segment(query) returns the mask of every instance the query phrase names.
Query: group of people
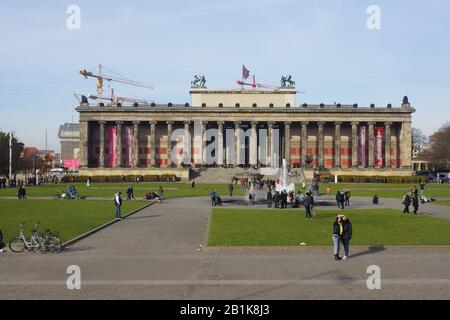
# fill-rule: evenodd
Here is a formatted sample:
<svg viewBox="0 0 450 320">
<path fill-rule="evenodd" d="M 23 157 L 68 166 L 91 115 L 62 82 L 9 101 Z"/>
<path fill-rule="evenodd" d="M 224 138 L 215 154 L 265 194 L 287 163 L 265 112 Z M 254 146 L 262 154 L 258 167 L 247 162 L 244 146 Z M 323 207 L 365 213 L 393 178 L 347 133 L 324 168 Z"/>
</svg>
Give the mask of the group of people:
<svg viewBox="0 0 450 320">
<path fill-rule="evenodd" d="M 339 209 L 344 209 L 345 207 L 350 205 L 350 197 L 351 195 L 350 190 L 346 189 L 341 191 L 338 190 L 336 194 L 336 200 L 338 208 Z"/>
<path fill-rule="evenodd" d="M 347 216 L 343 215 L 337 215 L 333 224 L 333 232 L 332 236 L 333 246 L 333 252 L 335 260 L 346 260 L 349 255 L 349 244 L 352 237 L 352 225 L 350 221 Z M 340 254 L 340 244 L 342 243 L 344 247 L 344 255 L 341 259 Z"/>
<path fill-rule="evenodd" d="M 413 213 L 416 214 L 418 213 L 419 205 L 419 193 L 417 187 L 413 186 L 408 193 L 405 194 L 402 200 L 402 204 L 404 205 L 403 213 L 410 213 L 410 207 L 412 204 L 413 209 Z"/>
<path fill-rule="evenodd" d="M 312 219 L 313 208 L 314 202 L 314 197 L 310 191 L 304 193 L 298 190 L 295 196 L 293 191 L 288 192 L 285 190 L 281 191 L 283 192 L 268 190 L 266 199 L 268 208 L 279 208 L 284 209 L 289 207 L 294 208 L 298 208 L 302 206 L 305 208 L 305 215 L 307 220 Z"/>
<path fill-rule="evenodd" d="M 216 189 L 215 189 L 210 192 L 211 202 L 211 204 L 213 207 L 218 206 L 223 206 L 223 202 L 221 198 L 218 194 Z"/>
</svg>

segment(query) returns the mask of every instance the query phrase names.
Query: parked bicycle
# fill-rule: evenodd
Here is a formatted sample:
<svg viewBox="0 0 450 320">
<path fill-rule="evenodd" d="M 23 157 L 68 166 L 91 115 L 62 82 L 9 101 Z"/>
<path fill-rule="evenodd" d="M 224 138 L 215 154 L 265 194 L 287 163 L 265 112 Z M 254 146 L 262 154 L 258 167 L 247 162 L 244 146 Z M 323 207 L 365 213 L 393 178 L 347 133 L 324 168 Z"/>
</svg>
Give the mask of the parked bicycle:
<svg viewBox="0 0 450 320">
<path fill-rule="evenodd" d="M 27 249 L 27 251 L 33 251 L 38 252 L 44 254 L 47 250 L 46 246 L 45 239 L 40 236 L 37 232 L 37 227 L 38 223 L 36 223 L 32 231 L 31 237 L 29 241 L 26 238 L 23 232 L 25 221 L 19 226 L 19 233 L 17 237 L 13 239 L 9 242 L 9 247 L 11 251 L 16 253 L 20 253 Z"/>
<path fill-rule="evenodd" d="M 54 200 L 68 200 L 69 198 L 68 194 L 60 191 L 58 190 L 56 194 L 53 197 Z"/>
<path fill-rule="evenodd" d="M 48 252 L 53 253 L 60 253 L 62 250 L 61 242 L 57 235 L 49 229 L 47 229 L 42 236 L 45 242 L 46 248 Z"/>
</svg>

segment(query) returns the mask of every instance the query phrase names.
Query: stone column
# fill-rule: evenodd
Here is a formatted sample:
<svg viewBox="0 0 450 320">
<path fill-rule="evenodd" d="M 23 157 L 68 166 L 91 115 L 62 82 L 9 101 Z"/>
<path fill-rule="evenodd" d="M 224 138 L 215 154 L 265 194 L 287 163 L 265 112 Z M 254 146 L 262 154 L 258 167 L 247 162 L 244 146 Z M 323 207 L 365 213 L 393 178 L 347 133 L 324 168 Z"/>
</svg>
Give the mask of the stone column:
<svg viewBox="0 0 450 320">
<path fill-rule="evenodd" d="M 133 152 L 132 167 L 135 168 L 139 166 L 139 121 L 133 121 Z"/>
<path fill-rule="evenodd" d="M 352 166 L 353 168 L 357 168 L 358 166 L 358 133 L 357 131 L 359 122 L 353 121 L 352 124 Z"/>
<path fill-rule="evenodd" d="M 291 122 L 285 122 L 285 135 L 284 142 L 285 140 L 284 149 L 284 153 L 287 165 L 290 165 L 291 161 L 290 153 L 291 146 L 290 142 L 291 138 Z"/>
<path fill-rule="evenodd" d="M 343 123 L 338 121 L 334 123 L 335 125 L 335 143 L 334 147 L 335 151 L 335 156 L 334 165 L 336 168 L 340 168 L 341 166 L 341 124 Z"/>
<path fill-rule="evenodd" d="M 201 164 L 204 165 L 208 163 L 207 159 L 206 146 L 206 133 L 208 121 L 202 121 L 201 124 Z"/>
<path fill-rule="evenodd" d="M 224 123 L 223 121 L 219 121 L 218 124 L 218 136 L 217 153 L 217 165 L 222 166 L 223 164 L 224 157 L 223 148 L 223 127 Z"/>
<path fill-rule="evenodd" d="M 302 166 L 303 166 L 307 163 L 305 163 L 307 152 L 307 130 L 308 122 L 302 122 L 301 125 L 301 144 L 302 148 L 301 157 Z"/>
<path fill-rule="evenodd" d="M 100 135 L 99 140 L 99 167 L 104 169 L 105 165 L 105 121 L 99 121 L 99 126 L 100 130 L 99 135 Z"/>
<path fill-rule="evenodd" d="M 183 158 L 183 161 L 182 163 L 179 164 L 180 167 L 183 163 L 187 165 L 191 164 L 192 155 L 191 154 L 191 149 L 192 151 L 191 145 L 190 126 L 190 121 L 184 121 L 184 131 L 185 129 L 184 138 Z"/>
<path fill-rule="evenodd" d="M 83 167 L 88 167 L 88 143 L 89 145 L 88 136 L 88 125 L 89 125 L 88 121 L 80 121 L 80 166 Z"/>
<path fill-rule="evenodd" d="M 251 126 L 252 126 L 251 130 L 250 145 L 250 157 L 249 161 L 250 165 L 257 165 L 258 163 L 258 155 L 257 132 L 257 122 L 251 122 Z"/>
<path fill-rule="evenodd" d="M 168 167 L 172 167 L 172 139 L 171 141 L 172 135 L 172 129 L 173 121 L 167 121 L 167 140 L 168 138 L 167 147 L 167 163 Z"/>
<path fill-rule="evenodd" d="M 267 150 L 268 160 L 266 160 L 266 166 L 271 167 L 273 162 L 273 158 L 274 158 L 272 142 L 273 132 L 273 122 L 268 122 L 268 137 Z"/>
<path fill-rule="evenodd" d="M 392 122 L 385 122 L 385 167 L 387 168 L 391 168 L 391 128 Z"/>
<path fill-rule="evenodd" d="M 121 167 L 122 165 L 122 126 L 123 122 L 121 121 L 116 121 L 116 167 Z"/>
<path fill-rule="evenodd" d="M 368 138 L 369 142 L 368 151 L 368 164 L 369 168 L 373 168 L 374 166 L 374 155 L 375 157 L 374 150 L 374 144 L 375 140 L 374 133 L 374 122 L 368 122 Z"/>
<path fill-rule="evenodd" d="M 412 133 L 411 122 L 406 122 L 406 121 L 402 123 L 402 146 L 401 144 L 402 163 L 401 167 L 404 168 L 408 169 L 412 168 Z"/>
<path fill-rule="evenodd" d="M 150 121 L 150 155 L 151 167 L 156 167 L 156 126 L 157 122 L 155 121 Z"/>
<path fill-rule="evenodd" d="M 318 167 L 319 169 L 323 169 L 324 167 L 324 122 L 320 121 L 319 123 L 318 121 L 318 136 L 319 140 L 318 145 Z"/>
<path fill-rule="evenodd" d="M 241 161 L 241 141 L 240 126 L 241 122 L 239 121 L 235 121 L 237 122 L 234 122 L 235 127 L 236 145 L 236 154 L 235 152 L 236 157 L 236 161 L 235 166 L 238 166 L 242 164 Z"/>
</svg>

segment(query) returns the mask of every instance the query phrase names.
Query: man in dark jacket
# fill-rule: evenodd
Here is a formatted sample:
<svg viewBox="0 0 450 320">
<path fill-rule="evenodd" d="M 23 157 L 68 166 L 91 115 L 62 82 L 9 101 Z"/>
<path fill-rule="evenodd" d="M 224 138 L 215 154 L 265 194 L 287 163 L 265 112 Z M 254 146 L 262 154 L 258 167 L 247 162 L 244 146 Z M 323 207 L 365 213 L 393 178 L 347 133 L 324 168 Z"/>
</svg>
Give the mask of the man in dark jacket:
<svg viewBox="0 0 450 320">
<path fill-rule="evenodd" d="M 339 256 L 340 248 L 340 232 L 342 223 L 341 219 L 341 215 L 337 215 L 333 224 L 333 232 L 332 236 L 333 246 L 333 252 L 335 260 L 341 260 L 341 257 Z"/>
<path fill-rule="evenodd" d="M 271 190 L 269 189 L 267 193 L 267 204 L 268 208 L 272 208 L 273 198 Z"/>
<path fill-rule="evenodd" d="M 278 191 L 276 191 L 273 197 L 273 201 L 275 206 L 275 208 L 279 208 L 280 195 Z"/>
<path fill-rule="evenodd" d="M 307 220 L 312 219 L 311 211 L 313 202 L 312 197 L 310 192 L 306 193 L 306 196 L 304 200 L 305 216 L 306 216 L 305 219 Z"/>
<path fill-rule="evenodd" d="M 341 240 L 344 246 L 344 257 L 341 259 L 345 260 L 348 258 L 349 254 L 349 243 L 352 237 L 352 225 L 350 221 L 347 216 L 342 216 L 342 229 Z"/>
<path fill-rule="evenodd" d="M 404 205 L 404 208 L 403 213 L 410 213 L 409 211 L 409 207 L 411 203 L 411 197 L 409 193 L 404 196 L 402 204 Z"/>
<path fill-rule="evenodd" d="M 419 205 L 419 199 L 417 194 L 414 194 L 412 198 L 412 204 L 414 209 L 413 211 L 416 216 L 418 211 Z"/>
</svg>

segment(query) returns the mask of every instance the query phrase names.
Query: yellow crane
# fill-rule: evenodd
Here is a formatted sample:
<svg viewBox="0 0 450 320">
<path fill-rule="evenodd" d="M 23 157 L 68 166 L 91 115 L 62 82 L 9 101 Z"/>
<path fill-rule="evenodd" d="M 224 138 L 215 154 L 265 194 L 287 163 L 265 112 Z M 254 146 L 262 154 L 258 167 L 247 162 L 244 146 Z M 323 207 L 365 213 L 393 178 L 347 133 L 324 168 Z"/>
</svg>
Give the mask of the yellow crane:
<svg viewBox="0 0 450 320">
<path fill-rule="evenodd" d="M 103 86 L 104 81 L 108 81 L 108 82 L 112 81 L 125 84 L 136 86 L 149 89 L 153 89 L 152 85 L 140 82 L 135 81 L 130 79 L 111 70 L 100 64 L 99 63 L 98 70 L 98 75 L 92 72 L 85 69 L 81 70 L 79 73 L 87 79 L 88 77 L 97 78 L 97 97 L 96 97 L 99 101 L 103 100 Z M 111 72 L 116 74 L 116 76 L 108 75 L 103 72 L 104 68 Z M 114 105 L 116 101 L 115 96 L 112 96 L 112 101 Z"/>
</svg>

